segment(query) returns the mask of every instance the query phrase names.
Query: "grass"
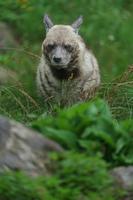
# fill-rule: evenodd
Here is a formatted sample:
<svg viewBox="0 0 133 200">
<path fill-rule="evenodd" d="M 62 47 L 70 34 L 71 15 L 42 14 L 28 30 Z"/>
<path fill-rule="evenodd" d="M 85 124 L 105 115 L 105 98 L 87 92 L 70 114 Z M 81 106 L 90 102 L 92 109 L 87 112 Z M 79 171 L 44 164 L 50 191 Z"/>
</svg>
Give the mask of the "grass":
<svg viewBox="0 0 133 200">
<path fill-rule="evenodd" d="M 37 102 L 36 88 L 35 79 L 35 69 L 39 60 L 39 58 L 38 58 L 33 55 L 27 50 L 22 51 L 22 50 L 17 49 L 13 49 L 13 50 L 9 49 L 6 54 L 4 54 L 0 55 L 1 61 L 1 66 L 5 66 L 6 64 L 6 68 L 10 68 L 16 75 L 17 73 L 17 80 L 13 82 L 7 84 L 0 87 L 0 110 L 1 114 L 3 114 L 11 118 L 14 118 L 20 121 L 27 121 L 28 115 L 30 118 L 30 114 L 38 113 L 40 110 L 39 106 Z"/>
<path fill-rule="evenodd" d="M 130 66 L 128 69 L 119 76 L 109 83 L 103 83 L 103 85 L 100 92 L 102 97 L 109 103 L 112 113 L 113 114 L 115 118 L 120 119 L 132 118 L 133 116 L 133 66 Z"/>
<path fill-rule="evenodd" d="M 43 15 L 44 13 L 48 13 L 52 18 L 55 23 L 72 23 L 78 15 L 82 14 L 84 18 L 84 22 L 81 28 L 80 32 L 85 40 L 88 47 L 91 47 L 98 59 L 101 71 L 102 82 L 101 89 L 98 95 L 106 99 L 109 103 L 113 113 L 118 119 L 127 117 L 131 118 L 133 115 L 133 100 L 132 96 L 133 92 L 132 73 L 129 68 L 132 64 L 133 41 L 132 34 L 132 28 L 133 16 L 132 11 L 133 5 L 132 1 L 117 0 L 114 5 L 112 0 L 105 1 L 101 0 L 97 1 L 87 0 L 82 1 L 82 7 L 81 5 L 81 1 L 76 1 L 56 0 L 50 4 L 49 1 L 40 0 L 39 2 L 34 0 L 29 1 L 25 0 L 9 1 L 4 2 L 0 2 L 0 19 L 8 23 L 11 27 L 20 45 L 17 49 L 7 48 L 6 50 L 6 54 L 0 54 L 0 65 L 10 69 L 17 74 L 17 82 L 12 82 L 0 87 L 0 113 L 20 121 L 28 122 L 47 111 L 47 106 L 37 97 L 36 86 L 36 69 L 39 62 L 39 58 L 41 54 L 41 43 L 44 37 L 44 29 L 42 21 Z M 56 106 L 51 105 L 53 110 Z M 126 76 L 122 80 L 121 76 Z M 128 72 L 128 76 L 124 75 Z"/>
</svg>

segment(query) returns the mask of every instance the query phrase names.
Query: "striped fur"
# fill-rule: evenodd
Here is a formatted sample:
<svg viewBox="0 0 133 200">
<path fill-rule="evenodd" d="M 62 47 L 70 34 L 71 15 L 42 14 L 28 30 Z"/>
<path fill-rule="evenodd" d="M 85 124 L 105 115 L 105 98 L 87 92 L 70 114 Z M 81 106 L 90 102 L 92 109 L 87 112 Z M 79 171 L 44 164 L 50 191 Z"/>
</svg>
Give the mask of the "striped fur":
<svg viewBox="0 0 133 200">
<path fill-rule="evenodd" d="M 95 57 L 90 50 L 87 49 L 82 38 L 78 34 L 74 32 L 72 27 L 67 25 L 55 25 L 48 31 L 45 39 L 42 46 L 42 56 L 37 71 L 37 83 L 38 89 L 43 97 L 45 101 L 51 98 L 55 98 L 59 97 L 62 93 L 63 88 L 62 86 L 62 82 L 65 82 L 66 85 L 75 82 L 73 89 L 74 95 L 77 95 L 77 101 L 81 100 L 85 100 L 90 98 L 94 95 L 96 90 L 99 86 L 100 82 L 100 76 L 99 69 L 97 61 Z M 64 45 L 69 44 L 72 46 L 66 46 L 66 47 L 71 55 L 71 59 L 67 66 L 60 70 L 53 67 L 50 62 L 48 49 L 46 48 L 48 44 Z M 72 94 L 70 93 L 69 97 L 72 98 Z M 69 93 L 69 87 L 67 91 Z"/>
</svg>

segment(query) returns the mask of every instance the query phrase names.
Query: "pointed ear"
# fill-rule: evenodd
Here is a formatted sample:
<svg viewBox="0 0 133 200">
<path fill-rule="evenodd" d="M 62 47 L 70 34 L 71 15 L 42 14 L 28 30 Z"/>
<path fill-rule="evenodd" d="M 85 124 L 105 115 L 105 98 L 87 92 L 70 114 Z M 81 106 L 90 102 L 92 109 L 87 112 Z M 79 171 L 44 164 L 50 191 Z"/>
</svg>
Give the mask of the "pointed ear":
<svg viewBox="0 0 133 200">
<path fill-rule="evenodd" d="M 80 26 L 83 22 L 83 17 L 81 16 L 79 16 L 77 20 L 71 25 L 76 33 L 78 33 L 78 31 L 80 27 Z"/>
<path fill-rule="evenodd" d="M 43 21 L 45 25 L 46 31 L 47 33 L 51 27 L 52 29 L 52 25 L 53 27 L 54 25 L 52 21 L 46 13 L 44 16 L 44 17 Z"/>
</svg>

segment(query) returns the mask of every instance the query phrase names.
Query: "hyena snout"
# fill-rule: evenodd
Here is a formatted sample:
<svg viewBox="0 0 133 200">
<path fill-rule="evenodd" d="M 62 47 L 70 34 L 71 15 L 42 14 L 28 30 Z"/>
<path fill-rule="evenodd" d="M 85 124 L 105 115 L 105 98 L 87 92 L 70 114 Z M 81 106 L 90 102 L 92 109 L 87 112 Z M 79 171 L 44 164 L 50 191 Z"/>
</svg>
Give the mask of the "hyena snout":
<svg viewBox="0 0 133 200">
<path fill-rule="evenodd" d="M 61 57 L 53 56 L 53 61 L 58 64 L 59 63 L 61 63 L 62 59 Z"/>
<path fill-rule="evenodd" d="M 54 66 L 58 65 L 62 66 L 60 65 L 64 66 L 67 65 L 70 61 L 71 57 L 70 53 L 65 50 L 67 49 L 65 49 L 61 46 L 59 46 L 54 49 L 53 50 L 51 54 L 52 54 L 52 61 L 53 65 L 56 65 Z"/>
</svg>

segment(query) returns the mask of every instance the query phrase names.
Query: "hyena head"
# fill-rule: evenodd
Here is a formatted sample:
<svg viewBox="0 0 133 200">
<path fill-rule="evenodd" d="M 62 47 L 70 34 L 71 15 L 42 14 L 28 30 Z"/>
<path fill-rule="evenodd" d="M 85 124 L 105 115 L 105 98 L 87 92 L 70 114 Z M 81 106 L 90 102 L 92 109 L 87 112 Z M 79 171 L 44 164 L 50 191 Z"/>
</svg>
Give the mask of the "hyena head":
<svg viewBox="0 0 133 200">
<path fill-rule="evenodd" d="M 80 46 L 79 42 L 81 38 L 80 37 L 78 34 L 78 32 L 79 28 L 82 23 L 83 20 L 81 16 L 70 26 L 68 25 L 54 25 L 50 18 L 49 19 L 48 15 L 45 15 L 44 18 L 44 22 L 46 30 L 46 37 L 43 43 L 42 47 L 44 56 L 47 61 L 49 65 L 56 69 L 66 69 L 69 71 L 73 70 L 77 64 L 79 59 Z"/>
</svg>

